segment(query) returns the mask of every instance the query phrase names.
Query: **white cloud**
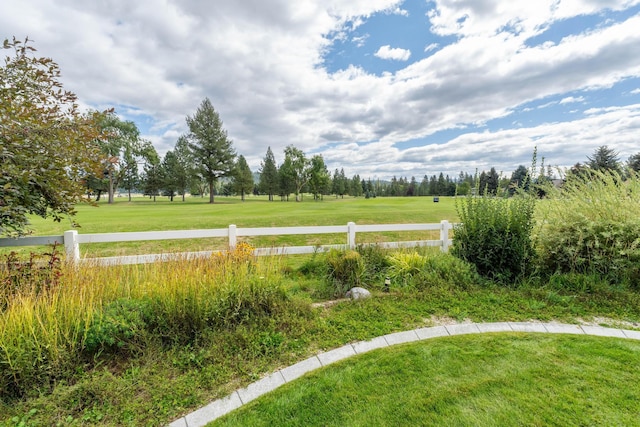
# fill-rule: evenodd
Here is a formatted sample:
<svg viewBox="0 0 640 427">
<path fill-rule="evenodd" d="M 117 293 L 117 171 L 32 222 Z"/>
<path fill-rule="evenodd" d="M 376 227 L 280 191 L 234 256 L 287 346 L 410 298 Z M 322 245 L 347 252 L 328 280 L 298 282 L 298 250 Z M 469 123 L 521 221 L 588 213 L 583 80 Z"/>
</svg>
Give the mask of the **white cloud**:
<svg viewBox="0 0 640 427">
<path fill-rule="evenodd" d="M 638 88 L 633 90 L 632 89 L 631 94 L 639 94 L 640 92 L 640 88 Z"/>
<path fill-rule="evenodd" d="M 559 101 L 559 104 L 564 105 L 564 104 L 575 103 L 584 102 L 585 100 L 586 99 L 582 96 L 578 97 L 569 96 L 564 98 Z"/>
<path fill-rule="evenodd" d="M 411 54 L 410 50 L 406 49 L 398 48 L 392 48 L 388 45 L 384 45 L 379 48 L 377 52 L 374 53 L 375 56 L 381 58 L 381 59 L 394 60 L 404 61 L 408 60 Z"/>
<path fill-rule="evenodd" d="M 436 49 L 440 46 L 439 43 L 431 43 L 424 48 L 424 52 L 428 52 L 432 51 Z"/>
<path fill-rule="evenodd" d="M 409 12 L 407 10 L 403 9 L 398 6 L 396 6 L 388 11 L 388 13 L 392 14 L 397 15 L 408 17 L 409 16 Z"/>
<path fill-rule="evenodd" d="M 365 44 L 370 35 L 369 34 L 365 34 L 361 36 L 353 37 L 352 42 L 358 47 L 363 47 Z"/>
</svg>

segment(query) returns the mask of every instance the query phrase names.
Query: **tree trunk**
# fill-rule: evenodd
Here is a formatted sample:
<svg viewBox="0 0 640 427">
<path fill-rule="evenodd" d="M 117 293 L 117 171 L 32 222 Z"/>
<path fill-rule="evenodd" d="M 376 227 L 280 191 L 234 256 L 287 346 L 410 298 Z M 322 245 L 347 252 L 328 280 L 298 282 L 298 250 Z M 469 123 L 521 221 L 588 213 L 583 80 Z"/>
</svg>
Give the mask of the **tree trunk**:
<svg viewBox="0 0 640 427">
<path fill-rule="evenodd" d="M 110 171 L 109 176 L 109 180 L 108 199 L 108 204 L 113 204 L 114 202 L 114 184 L 112 176 L 113 171 Z"/>
<path fill-rule="evenodd" d="M 212 204 L 214 203 L 214 183 L 215 182 L 211 181 L 209 183 L 209 203 Z"/>
</svg>

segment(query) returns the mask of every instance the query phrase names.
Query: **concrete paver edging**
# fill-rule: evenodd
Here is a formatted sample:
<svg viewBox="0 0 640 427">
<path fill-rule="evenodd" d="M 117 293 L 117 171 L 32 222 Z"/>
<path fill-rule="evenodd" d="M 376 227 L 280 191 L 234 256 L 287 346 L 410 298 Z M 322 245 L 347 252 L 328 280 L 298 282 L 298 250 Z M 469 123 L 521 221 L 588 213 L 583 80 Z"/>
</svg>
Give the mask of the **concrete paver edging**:
<svg viewBox="0 0 640 427">
<path fill-rule="evenodd" d="M 499 323 L 466 323 L 429 327 L 394 333 L 375 338 L 371 340 L 358 342 L 318 354 L 288 367 L 279 370 L 223 398 L 214 401 L 203 407 L 172 422 L 168 427 L 200 427 L 283 385 L 300 377 L 309 372 L 342 360 L 373 350 L 405 343 L 446 336 L 483 333 L 509 332 L 575 334 L 632 339 L 640 340 L 640 331 L 627 330 L 597 326 L 554 323 L 530 322 L 501 322 Z"/>
</svg>

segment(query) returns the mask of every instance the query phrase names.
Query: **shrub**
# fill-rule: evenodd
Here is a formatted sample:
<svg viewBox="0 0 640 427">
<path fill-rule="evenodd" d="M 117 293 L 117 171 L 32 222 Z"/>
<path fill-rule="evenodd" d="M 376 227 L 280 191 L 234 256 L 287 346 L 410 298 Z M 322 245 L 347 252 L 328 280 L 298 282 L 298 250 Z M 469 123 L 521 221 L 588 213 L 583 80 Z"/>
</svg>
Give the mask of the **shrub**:
<svg viewBox="0 0 640 427">
<path fill-rule="evenodd" d="M 479 278 L 474 266 L 449 254 L 434 252 L 422 255 L 416 252 L 405 253 L 399 251 L 389 256 L 390 266 L 388 270 L 392 283 L 410 287 L 419 291 L 424 290 L 432 286 L 456 287 L 465 288 L 477 282 Z"/>
<path fill-rule="evenodd" d="M 462 224 L 455 227 L 455 235 L 451 251 L 453 255 L 476 266 L 478 273 L 487 278 L 506 284 L 523 278 L 531 269 L 534 252 L 531 235 L 534 223 L 535 199 L 525 194 L 520 194 L 510 199 L 487 196 L 477 197 L 470 195 L 455 205 Z"/>
<path fill-rule="evenodd" d="M 416 252 L 397 252 L 392 254 L 388 257 L 389 263 L 388 274 L 393 283 L 403 285 L 407 285 L 411 283 L 413 278 L 421 274 L 426 262 L 426 257 L 421 255 Z"/>
<path fill-rule="evenodd" d="M 638 174 L 632 171 L 626 178 L 615 172 L 607 171 L 590 171 L 568 177 L 562 189 L 548 192 L 549 200 L 542 205 L 543 224 L 538 235 L 538 260 L 542 271 L 548 275 L 559 273 L 595 274 L 612 283 L 626 283 L 637 287 L 640 283 L 640 220 L 637 215 L 640 210 L 640 180 Z"/>
<path fill-rule="evenodd" d="M 468 288 L 477 283 L 480 279 L 474 265 L 448 254 L 437 252 L 427 257 L 423 271 L 424 280 L 420 283 L 423 285 L 442 285 L 456 287 L 464 289 Z"/>
<path fill-rule="evenodd" d="M 381 283 L 380 279 L 386 272 L 390 264 L 386 251 L 378 245 L 358 245 L 356 249 L 364 261 L 364 271 L 363 280 L 369 283 Z"/>
<path fill-rule="evenodd" d="M 353 250 L 342 251 L 334 250 L 330 250 L 326 256 L 327 270 L 326 277 L 334 296 L 343 296 L 350 288 L 361 285 L 362 280 L 365 270 L 364 261 L 358 252 Z"/>
<path fill-rule="evenodd" d="M 31 252 L 27 260 L 21 259 L 15 251 L 8 254 L 4 255 L 5 260 L 0 266 L 0 311 L 5 310 L 8 306 L 11 300 L 18 294 L 30 294 L 39 295 L 43 292 L 47 291 L 59 284 L 61 274 L 61 260 L 57 246 L 54 244 L 49 252 L 39 254 Z"/>
<path fill-rule="evenodd" d="M 310 258 L 306 259 L 298 269 L 300 273 L 306 276 L 319 276 L 324 277 L 327 273 L 327 264 L 324 255 L 319 255 L 317 251 L 312 254 Z"/>
<path fill-rule="evenodd" d="M 106 305 L 104 309 L 95 312 L 92 320 L 87 329 L 84 345 L 85 351 L 90 355 L 96 355 L 102 353 L 115 353 L 132 354 L 141 350 L 148 332 L 146 320 L 149 316 L 150 304 L 146 301 L 127 299 L 119 299 Z"/>
</svg>

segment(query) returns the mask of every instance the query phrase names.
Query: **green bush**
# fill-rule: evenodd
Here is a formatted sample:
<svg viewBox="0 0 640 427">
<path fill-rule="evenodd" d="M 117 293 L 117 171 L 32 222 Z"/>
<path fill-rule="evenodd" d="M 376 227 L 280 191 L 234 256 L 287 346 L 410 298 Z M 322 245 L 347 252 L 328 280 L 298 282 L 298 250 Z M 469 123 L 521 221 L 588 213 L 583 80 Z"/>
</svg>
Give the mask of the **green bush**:
<svg viewBox="0 0 640 427">
<path fill-rule="evenodd" d="M 361 285 L 365 270 L 364 261 L 358 252 L 353 250 L 342 251 L 332 250 L 327 253 L 326 258 L 327 267 L 326 278 L 332 292 L 334 296 L 343 296 L 347 291 L 353 287 Z"/>
<path fill-rule="evenodd" d="M 149 316 L 148 312 L 150 306 L 149 302 L 129 299 L 119 299 L 106 305 L 104 309 L 95 313 L 91 322 L 87 329 L 84 345 L 85 351 L 90 355 L 105 353 L 111 354 L 116 353 L 131 354 L 141 350 L 148 332 L 146 320 Z"/>
<path fill-rule="evenodd" d="M 474 265 L 448 254 L 437 252 L 427 257 L 423 272 L 424 280 L 421 284 L 432 285 L 442 285 L 466 289 L 478 283 L 480 279 Z"/>
<path fill-rule="evenodd" d="M 393 284 L 402 286 L 411 285 L 416 277 L 423 273 L 423 269 L 426 263 L 426 257 L 416 252 L 395 252 L 388 257 L 389 265 L 388 274 Z"/>
<path fill-rule="evenodd" d="M 387 256 L 388 252 L 378 245 L 358 245 L 356 249 L 364 261 L 364 271 L 363 280 L 370 284 L 377 284 L 382 283 L 381 278 L 385 276 L 387 268 L 391 265 Z"/>
<path fill-rule="evenodd" d="M 456 205 L 461 224 L 456 226 L 451 253 L 455 256 L 476 266 L 478 273 L 487 278 L 506 284 L 512 283 L 524 277 L 531 270 L 534 252 L 531 236 L 534 222 L 535 199 L 525 194 L 519 194 L 509 199 L 487 196 L 478 197 L 468 196 Z"/>
<path fill-rule="evenodd" d="M 436 286 L 466 288 L 478 282 L 480 279 L 473 265 L 469 263 L 454 257 L 452 255 L 439 252 L 435 252 L 422 255 L 416 252 L 397 252 L 388 257 L 390 265 L 388 271 L 392 284 L 404 286 L 420 291 Z"/>
<path fill-rule="evenodd" d="M 640 208 L 640 180 L 635 172 L 626 178 L 614 172 L 590 171 L 579 175 L 572 175 L 566 181 L 562 189 L 547 192 L 549 199 L 542 206 L 543 225 L 538 234 L 538 259 L 541 270 L 548 275 L 559 273 L 594 274 L 611 283 L 626 284 L 636 287 L 640 285 L 640 219 L 638 215 Z"/>
</svg>

